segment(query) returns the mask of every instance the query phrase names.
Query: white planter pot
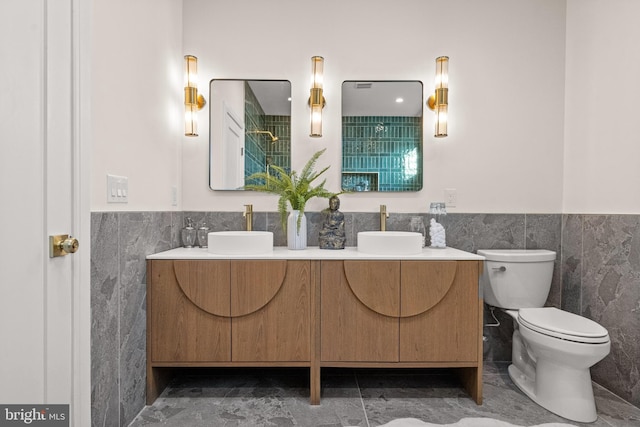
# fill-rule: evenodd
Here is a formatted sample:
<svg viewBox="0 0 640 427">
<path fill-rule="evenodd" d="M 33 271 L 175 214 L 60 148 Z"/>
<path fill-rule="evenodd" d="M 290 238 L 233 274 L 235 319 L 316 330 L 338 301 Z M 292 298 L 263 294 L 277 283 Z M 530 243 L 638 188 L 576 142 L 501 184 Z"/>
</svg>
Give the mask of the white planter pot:
<svg viewBox="0 0 640 427">
<path fill-rule="evenodd" d="M 287 236 L 288 248 L 292 250 L 299 250 L 306 249 L 307 245 L 307 222 L 306 217 L 303 212 L 299 231 L 297 225 L 298 217 L 300 213 L 298 210 L 293 210 L 289 215 L 287 221 Z"/>
</svg>

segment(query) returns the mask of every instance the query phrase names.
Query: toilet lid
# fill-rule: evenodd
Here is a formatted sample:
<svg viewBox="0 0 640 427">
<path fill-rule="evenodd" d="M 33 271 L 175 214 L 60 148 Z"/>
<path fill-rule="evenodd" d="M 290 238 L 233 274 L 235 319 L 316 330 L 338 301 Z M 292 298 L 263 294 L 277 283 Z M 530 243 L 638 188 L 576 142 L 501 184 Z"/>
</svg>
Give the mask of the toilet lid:
<svg viewBox="0 0 640 427">
<path fill-rule="evenodd" d="M 553 307 L 546 307 L 542 308 L 524 308 L 519 310 L 518 315 L 518 322 L 522 325 L 538 332 L 558 338 L 576 342 L 587 343 L 603 343 L 609 341 L 608 331 L 603 327 L 597 323 L 584 317 L 557 309 Z"/>
</svg>

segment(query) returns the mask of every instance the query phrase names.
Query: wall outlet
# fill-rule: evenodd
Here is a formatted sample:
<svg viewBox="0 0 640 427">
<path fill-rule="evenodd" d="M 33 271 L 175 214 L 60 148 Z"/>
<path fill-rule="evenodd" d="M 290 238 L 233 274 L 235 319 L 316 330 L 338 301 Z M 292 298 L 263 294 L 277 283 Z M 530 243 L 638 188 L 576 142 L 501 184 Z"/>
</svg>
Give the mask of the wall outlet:
<svg viewBox="0 0 640 427">
<path fill-rule="evenodd" d="M 446 207 L 455 207 L 457 204 L 457 190 L 454 188 L 446 188 L 444 191 L 444 198 Z"/>
</svg>

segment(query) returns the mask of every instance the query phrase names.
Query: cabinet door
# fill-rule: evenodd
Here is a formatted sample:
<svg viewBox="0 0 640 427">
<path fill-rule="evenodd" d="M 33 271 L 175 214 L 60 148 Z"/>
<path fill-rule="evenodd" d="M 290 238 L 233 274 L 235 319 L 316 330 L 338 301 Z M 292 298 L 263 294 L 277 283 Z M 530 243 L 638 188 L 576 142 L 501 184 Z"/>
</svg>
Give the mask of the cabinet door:
<svg viewBox="0 0 640 427">
<path fill-rule="evenodd" d="M 400 362 L 429 362 L 476 361 L 478 357 L 479 311 L 478 266 L 477 261 L 402 261 L 402 296 L 403 316 L 400 320 Z"/>
<path fill-rule="evenodd" d="M 322 261 L 321 267 L 321 361 L 398 362 L 398 319 L 400 307 L 400 261 Z"/>
<path fill-rule="evenodd" d="M 150 322 L 148 336 L 152 362 L 192 362 L 231 361 L 231 322 L 229 317 L 229 261 L 153 260 L 151 265 L 150 292 L 148 296 Z"/>
<path fill-rule="evenodd" d="M 262 260 L 239 260 L 231 262 L 231 304 L 232 326 L 232 360 L 240 362 L 310 361 L 310 261 Z"/>
</svg>

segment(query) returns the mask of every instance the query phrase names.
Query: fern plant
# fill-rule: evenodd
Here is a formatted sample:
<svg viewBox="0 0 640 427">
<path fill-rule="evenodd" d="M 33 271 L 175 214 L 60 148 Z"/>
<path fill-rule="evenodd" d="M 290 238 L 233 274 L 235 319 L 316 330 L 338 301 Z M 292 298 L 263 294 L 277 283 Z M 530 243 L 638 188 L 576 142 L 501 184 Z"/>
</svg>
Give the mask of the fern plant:
<svg viewBox="0 0 640 427">
<path fill-rule="evenodd" d="M 324 189 L 326 179 L 315 186 L 311 185 L 330 167 L 328 166 L 317 172 L 313 171 L 318 159 L 327 149 L 323 149 L 315 153 L 305 165 L 300 174 L 294 171 L 289 174 L 282 168 L 273 164 L 268 169 L 276 173 L 261 172 L 255 173 L 247 177 L 247 183 L 244 189 L 275 194 L 279 195 L 278 206 L 283 230 L 286 230 L 288 210 L 287 203 L 294 210 L 298 210 L 300 214 L 297 221 L 297 231 L 299 232 L 306 202 L 314 197 L 329 198 L 335 194 Z"/>
</svg>

